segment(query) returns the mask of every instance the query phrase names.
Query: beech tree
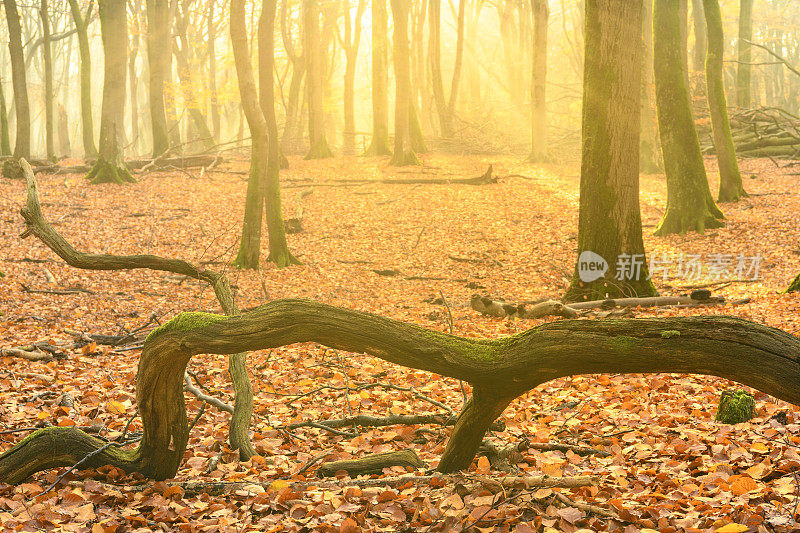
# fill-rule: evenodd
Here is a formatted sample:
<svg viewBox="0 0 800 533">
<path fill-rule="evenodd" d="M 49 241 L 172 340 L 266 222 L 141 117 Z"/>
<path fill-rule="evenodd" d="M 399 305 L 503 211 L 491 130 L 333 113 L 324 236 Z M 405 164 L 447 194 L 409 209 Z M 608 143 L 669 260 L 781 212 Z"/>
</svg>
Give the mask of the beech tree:
<svg viewBox="0 0 800 533">
<path fill-rule="evenodd" d="M 344 76 L 344 143 L 346 153 L 351 154 L 355 153 L 355 84 L 356 62 L 360 44 L 362 23 L 362 19 L 366 6 L 366 0 L 358 0 L 357 8 L 355 17 L 351 17 L 349 0 L 343 0 L 343 5 L 345 25 L 345 30 L 343 47 L 345 52 L 346 64 Z"/>
<path fill-rule="evenodd" d="M 735 202 L 744 196 L 748 196 L 744 189 L 735 151 L 728 114 L 723 77 L 723 65 L 724 43 L 721 13 L 718 0 L 703 0 L 708 38 L 706 68 L 707 95 L 711 116 L 714 144 L 720 175 L 719 202 Z"/>
<path fill-rule="evenodd" d="M 386 0 L 371 0 L 371 24 L 372 46 L 371 60 L 372 74 L 372 139 L 366 155 L 390 155 L 391 151 L 389 147 L 388 128 L 388 40 L 387 35 L 388 29 Z"/>
<path fill-rule="evenodd" d="M 136 181 L 127 168 L 123 159 L 124 109 L 127 62 L 127 31 L 126 4 L 124 0 L 99 0 L 99 10 L 104 56 L 104 77 L 99 146 L 99 158 L 86 178 L 92 183 L 124 183 Z"/>
<path fill-rule="evenodd" d="M 303 47 L 307 73 L 306 88 L 309 126 L 308 124 L 310 148 L 305 159 L 315 159 L 333 157 L 325 133 L 323 102 L 324 78 L 325 74 L 323 50 L 320 28 L 320 7 L 318 2 L 314 0 L 302 0 L 303 18 Z"/>
<path fill-rule="evenodd" d="M 281 148 L 283 153 L 287 154 L 299 152 L 299 141 L 302 135 L 301 115 L 304 99 L 300 97 L 306 70 L 306 63 L 302 48 L 302 40 L 295 44 L 291 22 L 291 15 L 287 0 L 281 0 L 281 34 L 283 46 L 292 67 L 292 72 L 286 109 L 285 125 L 281 141 Z"/>
<path fill-rule="evenodd" d="M 77 0 L 68 0 L 73 21 L 75 25 L 79 49 L 80 61 L 80 121 L 84 154 L 85 159 L 97 157 L 97 150 L 94 139 L 93 116 L 92 111 L 91 52 L 89 44 L 88 32 L 93 6 L 93 1 L 89 2 L 86 12 L 82 14 Z"/>
<path fill-rule="evenodd" d="M 654 173 L 662 170 L 660 149 L 658 143 L 658 131 L 655 113 L 655 99 L 653 65 L 653 0 L 643 0 L 642 27 L 642 37 L 644 48 L 642 56 L 642 92 L 640 105 L 641 113 L 640 152 L 640 172 Z"/>
<path fill-rule="evenodd" d="M 703 232 L 706 228 L 722 227 L 724 216 L 714 201 L 710 191 L 691 108 L 689 91 L 686 81 L 686 64 L 683 53 L 680 10 L 678 3 L 673 0 L 654 0 L 654 66 L 657 115 L 668 192 L 666 211 L 654 233 L 659 236 L 690 231 Z"/>
<path fill-rule="evenodd" d="M 242 234 L 235 264 L 243 268 L 259 269 L 262 215 L 266 202 L 266 207 L 270 252 L 269 259 L 281 268 L 297 261 L 288 250 L 282 214 L 278 176 L 280 165 L 279 141 L 273 106 L 273 86 L 274 20 L 277 7 L 276 0 L 263 0 L 261 17 L 259 23 L 259 77 L 260 93 L 256 86 L 250 58 L 245 17 L 245 0 L 232 0 L 230 6 L 230 32 L 242 104 L 251 134 L 251 157 Z"/>
<path fill-rule="evenodd" d="M 42 27 L 42 60 L 44 67 L 44 103 L 45 125 L 46 151 L 47 158 L 51 160 L 55 160 L 54 129 L 54 109 L 53 86 L 53 72 L 50 21 L 47 0 L 41 0 L 39 11 Z"/>
<path fill-rule="evenodd" d="M 4 91 L 1 84 L 0 87 L 0 155 L 5 156 L 9 156 L 12 154 L 10 140 L 10 134 L 8 120 L 6 101 Z"/>
<path fill-rule="evenodd" d="M 639 144 L 642 42 L 641 37 L 642 3 L 625 0 L 588 0 L 586 4 L 583 117 L 582 122 L 582 151 L 578 237 L 578 258 L 570 286 L 565 297 L 569 300 L 594 300 L 625 295 L 650 296 L 657 294 L 649 278 L 643 241 L 639 199 Z M 596 254 L 606 261 L 608 268 L 604 276 L 590 279 L 581 276 L 581 255 L 585 252 Z"/>
<path fill-rule="evenodd" d="M 170 13 L 168 0 L 146 0 L 147 20 L 147 51 L 149 67 L 149 92 L 151 127 L 153 143 L 152 156 L 157 157 L 166 152 L 169 147 L 169 137 L 164 96 L 165 83 L 169 75 L 172 55 L 169 50 L 170 34 Z"/>
<path fill-rule="evenodd" d="M 532 5 L 533 19 L 533 37 L 531 91 L 532 110 L 531 119 L 531 152 L 528 159 L 533 162 L 547 160 L 547 123 L 546 100 L 547 54 L 547 27 L 549 16 L 549 9 L 547 0 L 534 0 Z"/>
<path fill-rule="evenodd" d="M 391 161 L 391 165 L 402 165 L 421 164 L 412 142 L 412 127 L 419 127 L 411 95 L 410 68 L 408 30 L 409 4 L 403 0 L 390 0 L 394 25 L 393 38 L 393 53 L 395 68 L 395 127 L 394 154 Z"/>
<path fill-rule="evenodd" d="M 750 107 L 751 97 L 751 74 L 752 70 L 751 63 L 752 61 L 750 40 L 752 42 L 752 20 L 753 0 L 740 0 L 739 23 L 739 31 L 737 44 L 738 52 L 738 56 L 736 84 L 737 104 L 740 108 L 746 108 Z"/>
<path fill-rule="evenodd" d="M 30 136 L 30 113 L 27 89 L 26 70 L 22 44 L 22 33 L 19 14 L 17 8 L 16 0 L 3 0 L 8 30 L 14 100 L 16 115 L 16 133 L 14 153 L 15 158 L 30 158 L 31 151 Z"/>
</svg>

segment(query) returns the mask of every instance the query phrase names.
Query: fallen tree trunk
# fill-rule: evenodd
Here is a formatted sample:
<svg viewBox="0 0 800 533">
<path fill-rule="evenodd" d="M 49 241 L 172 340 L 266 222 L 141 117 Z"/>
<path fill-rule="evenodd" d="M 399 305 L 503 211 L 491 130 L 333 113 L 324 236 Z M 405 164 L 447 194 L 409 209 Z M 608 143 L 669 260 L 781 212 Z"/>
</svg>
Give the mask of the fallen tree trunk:
<svg viewBox="0 0 800 533">
<path fill-rule="evenodd" d="M 338 471 L 345 471 L 351 477 L 366 474 L 381 474 L 383 469 L 388 467 L 399 466 L 414 468 L 425 468 L 426 466 L 419 458 L 412 449 L 367 455 L 358 459 L 336 461 L 324 463 L 318 468 L 317 473 L 318 477 L 334 477 Z"/>
<path fill-rule="evenodd" d="M 159 480 L 175 476 L 188 442 L 188 426 L 183 394 L 183 377 L 188 362 L 196 353 L 225 354 L 272 348 L 298 343 L 315 342 L 330 348 L 371 355 L 392 363 L 470 382 L 474 393 L 459 417 L 437 468 L 441 472 L 453 472 L 470 466 L 488 428 L 513 399 L 540 384 L 564 376 L 591 373 L 691 373 L 713 375 L 736 381 L 800 406 L 800 339 L 783 331 L 738 318 L 721 316 L 677 317 L 640 319 L 568 320 L 545 324 L 513 336 L 492 340 L 462 338 L 372 314 L 339 308 L 307 300 L 276 300 L 237 317 L 202 313 L 182 313 L 153 332 L 145 341 L 136 378 L 136 395 L 144 429 L 139 449 L 131 451 L 116 450 L 93 457 L 91 466 L 99 464 L 99 456 L 123 470 Z M 91 449 L 99 449 L 98 442 L 72 428 L 47 428 L 39 430 L 0 456 L 0 481 L 14 484 L 43 469 L 74 464 Z"/>
<path fill-rule="evenodd" d="M 222 161 L 222 157 L 211 155 L 199 154 L 167 158 L 145 159 L 130 160 L 125 161 L 125 165 L 131 170 L 136 170 L 180 168 L 207 167 L 217 164 Z M 88 172 L 92 169 L 92 165 L 83 165 L 63 166 L 45 163 L 41 165 L 37 165 L 33 167 L 34 174 L 44 173 L 57 175 L 68 174 L 80 174 Z"/>
<path fill-rule="evenodd" d="M 21 237 L 35 236 L 71 266 L 82 269 L 99 270 L 149 269 L 175 273 L 206 282 L 212 287 L 223 311 L 229 315 L 238 315 L 239 311 L 230 288 L 230 283 L 226 275 L 194 265 L 184 260 L 165 258 L 152 255 L 127 255 L 95 254 L 79 252 L 57 232 L 49 224 L 42 213 L 35 176 L 30 165 L 22 158 L 20 162 L 27 182 L 27 202 L 20 212 L 27 226 Z M 233 449 L 238 450 L 242 459 L 246 460 L 256 454 L 250 441 L 249 428 L 253 407 L 253 395 L 246 367 L 246 353 L 233 353 L 229 359 L 229 371 L 235 391 L 235 404 L 229 428 L 229 441 Z"/>
</svg>

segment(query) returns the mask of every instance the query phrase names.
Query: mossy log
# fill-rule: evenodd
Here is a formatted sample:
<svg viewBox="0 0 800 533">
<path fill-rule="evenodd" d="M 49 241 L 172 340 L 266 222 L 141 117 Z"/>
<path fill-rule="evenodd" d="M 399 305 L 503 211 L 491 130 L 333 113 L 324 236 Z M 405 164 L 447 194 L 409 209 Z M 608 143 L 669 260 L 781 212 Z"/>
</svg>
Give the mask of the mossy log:
<svg viewBox="0 0 800 533">
<path fill-rule="evenodd" d="M 199 353 L 226 354 L 279 347 L 297 343 L 314 342 L 335 349 L 368 354 L 389 362 L 470 382 L 474 395 L 461 412 L 437 469 L 443 473 L 466 469 L 473 460 L 488 427 L 516 397 L 545 382 L 564 376 L 592 373 L 642 373 L 659 372 L 708 374 L 734 380 L 800 406 L 800 339 L 785 332 L 739 318 L 720 316 L 678 317 L 639 319 L 567 320 L 542 325 L 514 336 L 491 340 L 462 338 L 371 314 L 304 300 L 276 300 L 240 316 L 222 317 L 184 313 L 145 340 L 136 380 L 136 397 L 144 427 L 140 448 L 113 459 L 116 467 L 157 479 L 174 477 L 187 446 L 188 428 L 182 385 L 185 368 L 191 358 Z M 71 454 L 76 436 L 57 427 L 41 430 L 0 456 L 0 481 L 15 482 L 39 470 L 75 463 L 87 450 Z"/>
<path fill-rule="evenodd" d="M 425 468 L 426 466 L 416 454 L 413 450 L 403 450 L 383 453 L 371 454 L 357 459 L 336 461 L 324 463 L 318 468 L 317 473 L 318 477 L 331 477 L 340 471 L 346 471 L 350 477 L 366 474 L 381 474 L 384 468 L 396 466 L 400 466 L 412 468 Z"/>
<path fill-rule="evenodd" d="M 787 290 L 787 292 L 796 292 L 800 291 L 800 275 L 797 275 L 791 283 Z"/>
</svg>

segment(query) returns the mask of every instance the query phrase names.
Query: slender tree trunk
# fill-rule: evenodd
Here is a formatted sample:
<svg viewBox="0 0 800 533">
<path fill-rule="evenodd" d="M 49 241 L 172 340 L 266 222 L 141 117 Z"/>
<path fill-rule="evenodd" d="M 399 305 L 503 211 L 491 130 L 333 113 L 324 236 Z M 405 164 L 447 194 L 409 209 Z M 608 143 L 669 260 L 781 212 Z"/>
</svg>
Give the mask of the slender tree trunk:
<svg viewBox="0 0 800 533">
<path fill-rule="evenodd" d="M 654 234 L 661 236 L 689 231 L 703 232 L 707 228 L 721 227 L 724 216 L 716 205 L 710 192 L 699 142 L 693 119 L 682 53 L 680 16 L 678 3 L 673 0 L 656 0 L 654 4 L 654 50 L 656 103 L 660 136 L 668 190 L 667 209 Z"/>
<path fill-rule="evenodd" d="M 55 160 L 54 121 L 53 69 L 52 66 L 52 54 L 50 20 L 48 10 L 47 0 L 41 0 L 39 12 L 42 24 L 42 58 L 44 69 L 44 87 L 46 155 L 49 160 Z"/>
<path fill-rule="evenodd" d="M 200 108 L 199 102 L 194 91 L 194 82 L 191 65 L 187 54 L 190 49 L 187 34 L 189 22 L 188 3 L 184 2 L 179 17 L 176 13 L 176 24 L 175 31 L 177 40 L 172 47 L 176 60 L 183 98 L 185 104 L 200 141 L 205 150 L 212 150 L 215 146 L 214 137 Z"/>
<path fill-rule="evenodd" d="M 396 86 L 395 93 L 395 138 L 394 155 L 391 161 L 391 165 L 399 165 L 422 164 L 413 149 L 411 131 L 412 127 L 413 105 L 411 98 L 410 67 L 410 48 L 408 38 L 408 26 L 409 6 L 407 0 L 390 0 L 394 24 L 393 41 Z"/>
<path fill-rule="evenodd" d="M 373 132 L 371 144 L 367 150 L 367 155 L 390 155 L 391 151 L 389 147 L 388 128 L 388 20 L 386 0 L 372 0 L 371 10 L 372 40 L 372 114 Z"/>
<path fill-rule="evenodd" d="M 91 87 L 91 53 L 88 36 L 88 22 L 91 15 L 92 4 L 91 1 L 84 17 L 81 13 L 77 0 L 69 0 L 72 17 L 77 30 L 77 35 L 80 57 L 80 92 L 81 126 L 84 157 L 88 159 L 97 157 L 97 150 L 94 139 Z"/>
<path fill-rule="evenodd" d="M 14 157 L 30 159 L 31 154 L 30 137 L 30 113 L 26 77 L 26 71 L 22 45 L 22 36 L 20 18 L 17 8 L 16 0 L 3 0 L 7 22 L 12 75 L 12 81 L 14 92 L 14 106 L 16 113 L 16 135 L 14 153 Z"/>
<path fill-rule="evenodd" d="M 429 14 L 429 48 L 428 52 L 429 56 L 432 90 L 435 104 L 439 118 L 442 137 L 452 137 L 453 133 L 452 117 L 449 113 L 449 109 L 444 92 L 441 65 L 441 0 L 429 0 L 428 8 Z"/>
<path fill-rule="evenodd" d="M 581 174 L 578 249 L 579 255 L 571 285 L 565 297 L 569 300 L 593 300 L 626 295 L 650 296 L 656 293 L 648 273 L 642 234 L 639 200 L 639 177 L 638 160 L 640 115 L 642 2 L 625 0 L 588 0 L 586 4 L 584 86 L 582 130 L 583 144 Z M 582 265 L 588 254 L 596 254 L 606 260 L 608 268 L 603 277 L 590 279 Z"/>
<path fill-rule="evenodd" d="M 655 97 L 653 73 L 653 0 L 643 0 L 643 41 L 644 45 L 642 79 L 641 116 L 640 151 L 640 171 L 647 173 L 656 173 L 662 170 L 660 150 L 658 144 L 658 131 L 655 113 Z"/>
<path fill-rule="evenodd" d="M 262 0 L 262 10 L 259 22 L 259 104 L 266 123 L 268 161 L 266 170 L 265 203 L 269 245 L 269 259 L 280 268 L 299 263 L 289 250 L 287 242 L 282 212 L 279 173 L 281 161 L 280 145 L 274 107 L 274 42 L 275 18 L 277 10 L 277 0 Z"/>
<path fill-rule="evenodd" d="M 124 0 L 99 0 L 101 30 L 104 55 L 104 78 L 100 135 L 99 157 L 87 178 L 93 183 L 123 183 L 136 181 L 125 166 L 123 158 L 124 114 L 128 38 L 126 12 L 126 4 Z"/>
<path fill-rule="evenodd" d="M 307 80 L 306 87 L 309 121 L 309 133 L 310 149 L 305 159 L 313 159 L 333 157 L 325 135 L 324 103 L 323 94 L 325 82 L 325 67 L 323 53 L 325 49 L 320 33 L 320 16 L 319 5 L 316 0 L 302 0 L 303 18 L 304 55 L 306 59 Z"/>
<path fill-rule="evenodd" d="M 302 52 L 297 52 L 293 38 L 293 32 L 289 24 L 290 16 L 287 0 L 281 0 L 281 35 L 285 51 L 292 66 L 292 73 L 287 104 L 284 130 L 281 142 L 282 153 L 298 153 L 300 149 L 300 142 L 302 134 L 302 116 L 303 101 L 300 97 L 306 70 L 305 65 L 305 59 Z"/>
<path fill-rule="evenodd" d="M 749 108 L 751 99 L 751 90 L 750 86 L 751 80 L 751 45 L 746 41 L 752 41 L 752 18 L 753 0 L 740 0 L 739 28 L 739 32 L 737 44 L 738 50 L 738 58 L 736 89 L 737 95 L 737 105 L 741 108 Z"/>
<path fill-rule="evenodd" d="M 131 147 L 134 153 L 139 153 L 140 136 L 139 127 L 138 85 L 139 78 L 136 64 L 139 51 L 140 31 L 141 25 L 138 10 L 132 16 L 136 25 L 135 29 L 136 33 L 131 39 L 130 52 L 128 62 L 128 74 L 129 88 Z"/>
<path fill-rule="evenodd" d="M 58 155 L 69 157 L 71 154 L 71 147 L 69 129 L 69 118 L 63 104 L 59 102 L 57 105 L 57 123 Z"/>
<path fill-rule="evenodd" d="M 533 36 L 531 94 L 532 110 L 531 119 L 532 127 L 531 131 L 532 139 L 529 161 L 535 162 L 546 160 L 548 151 L 547 136 L 546 92 L 547 63 L 547 27 L 549 16 L 549 9 L 547 0 L 534 0 L 532 10 L 534 34 Z"/>
<path fill-rule="evenodd" d="M 707 45 L 706 28 L 703 3 L 703 0 L 692 0 L 692 10 L 693 24 L 695 40 L 695 44 L 693 52 L 693 67 L 695 71 L 703 71 L 705 66 L 706 51 Z"/>
<path fill-rule="evenodd" d="M 219 142 L 220 138 L 220 113 L 217 89 L 216 35 L 216 22 L 214 15 L 216 0 L 209 0 L 207 23 L 207 51 L 209 64 L 208 85 L 213 136 L 215 142 Z"/>
<path fill-rule="evenodd" d="M 709 106 L 711 115 L 714 143 L 720 174 L 719 202 L 734 202 L 747 195 L 743 187 L 742 179 L 736 158 L 736 154 L 729 121 L 723 77 L 723 57 L 725 44 L 723 34 L 723 24 L 718 0 L 703 0 L 708 38 L 708 47 L 706 63 L 706 76 Z"/>
<path fill-rule="evenodd" d="M 344 0 L 345 34 L 344 43 L 346 62 L 344 81 L 344 145 L 345 153 L 351 155 L 355 153 L 355 113 L 354 109 L 356 61 L 360 44 L 362 17 L 366 7 L 366 0 L 358 0 L 358 4 L 355 19 L 351 20 L 349 0 Z"/>
<path fill-rule="evenodd" d="M 10 142 L 10 135 L 6 103 L 4 91 L 0 85 L 0 155 L 4 156 L 8 156 L 12 154 Z"/>
<path fill-rule="evenodd" d="M 167 151 L 169 147 L 169 137 L 164 94 L 165 82 L 168 78 L 171 61 L 171 54 L 169 49 L 170 35 L 170 13 L 168 0 L 147 0 L 146 4 L 147 14 L 147 35 L 149 71 L 149 86 L 151 126 L 153 142 L 153 157 L 158 157 Z"/>
<path fill-rule="evenodd" d="M 465 18 L 466 4 L 466 0 L 459 0 L 457 28 L 456 57 L 455 57 L 452 81 L 448 104 L 448 114 L 452 120 L 455 115 L 455 110 L 458 94 L 458 90 L 463 62 L 464 50 Z"/>
</svg>

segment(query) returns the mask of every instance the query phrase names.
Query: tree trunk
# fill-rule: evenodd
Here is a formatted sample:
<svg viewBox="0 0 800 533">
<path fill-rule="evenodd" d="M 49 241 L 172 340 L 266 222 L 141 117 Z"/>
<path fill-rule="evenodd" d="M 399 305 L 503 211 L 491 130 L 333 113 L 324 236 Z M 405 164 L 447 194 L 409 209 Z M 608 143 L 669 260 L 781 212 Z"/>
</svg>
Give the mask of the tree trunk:
<svg viewBox="0 0 800 533">
<path fill-rule="evenodd" d="M 725 44 L 723 34 L 723 24 L 718 0 L 703 0 L 708 38 L 708 47 L 706 63 L 706 69 L 707 95 L 711 116 L 714 144 L 720 175 L 719 202 L 735 202 L 744 196 L 748 196 L 744 189 L 741 176 L 736 157 L 736 153 L 732 136 L 727 107 L 725 90 L 723 82 L 723 57 Z"/>
<path fill-rule="evenodd" d="M 354 102 L 356 63 L 360 42 L 362 22 L 362 17 L 366 7 L 366 0 L 358 0 L 357 10 L 355 20 L 351 20 L 349 0 L 344 0 L 345 33 L 344 46 L 346 62 L 344 81 L 344 150 L 346 154 L 351 155 L 355 154 L 355 119 Z"/>
<path fill-rule="evenodd" d="M 531 92 L 532 112 L 531 116 L 532 134 L 531 152 L 528 159 L 532 162 L 543 161 L 547 159 L 548 146 L 547 140 L 546 87 L 547 65 L 547 27 L 549 16 L 549 9 L 547 0 L 535 0 L 532 7 L 534 35 L 533 35 Z"/>
<path fill-rule="evenodd" d="M 442 137 L 452 137 L 453 133 L 452 117 L 449 113 L 448 105 L 445 98 L 441 66 L 441 0 L 429 0 L 428 8 L 429 14 L 429 42 L 428 51 L 430 66 L 430 70 L 432 89 L 435 104 L 439 118 Z"/>
<path fill-rule="evenodd" d="M 77 30 L 77 35 L 80 57 L 80 91 L 81 125 L 84 158 L 89 159 L 97 157 L 97 149 L 94 141 L 91 88 L 91 51 L 88 36 L 88 29 L 89 19 L 91 15 L 92 4 L 91 2 L 84 17 L 81 13 L 77 0 L 69 0 L 72 17 Z"/>
<path fill-rule="evenodd" d="M 395 66 L 395 139 L 394 154 L 390 164 L 395 165 L 402 165 L 421 164 L 412 144 L 412 122 L 413 104 L 411 100 L 410 65 L 409 55 L 408 26 L 409 6 L 406 0 L 390 0 L 394 24 L 393 41 L 393 54 Z M 415 112 L 413 117 L 417 118 Z"/>
<path fill-rule="evenodd" d="M 305 61 L 302 52 L 298 53 L 295 48 L 292 29 L 289 24 L 290 17 L 287 0 L 281 0 L 281 35 L 285 51 L 292 66 L 292 76 L 290 84 L 288 101 L 286 108 L 286 114 L 284 130 L 281 142 L 282 153 L 298 153 L 301 149 L 303 100 L 300 98 L 303 85 L 303 79 L 306 72 Z"/>
<path fill-rule="evenodd" d="M 461 338 L 371 314 L 338 308 L 306 300 L 276 300 L 238 317 L 184 312 L 148 336 L 143 348 L 136 379 L 136 396 L 143 427 L 142 441 L 135 451 L 112 446 L 91 454 L 108 444 L 75 428 L 54 427 L 38 430 L 0 456 L 0 483 L 19 483 L 39 470 L 72 465 L 84 458 L 86 468 L 112 464 L 127 472 L 139 472 L 158 481 L 175 476 L 188 443 L 188 426 L 183 393 L 184 371 L 194 354 L 232 353 L 309 342 L 355 353 L 366 353 L 389 362 L 470 382 L 474 394 L 460 415 L 436 470 L 447 473 L 470 467 L 487 428 L 514 398 L 541 384 L 565 376 L 594 373 L 699 373 L 735 380 L 786 401 L 800 405 L 800 392 L 795 384 L 800 380 L 800 339 L 786 332 L 738 318 L 718 316 L 635 319 L 565 320 L 545 324 L 511 337 L 487 341 Z M 638 42 L 638 20 L 629 42 Z"/>
<path fill-rule="evenodd" d="M 211 151 L 215 146 L 214 137 L 200 108 L 200 104 L 194 92 L 194 81 L 190 61 L 187 55 L 190 49 L 187 34 L 189 23 L 188 3 L 181 3 L 181 14 L 176 16 L 175 30 L 177 42 L 173 43 L 172 50 L 175 56 L 180 83 L 183 96 L 183 100 L 204 150 Z"/>
<path fill-rule="evenodd" d="M 740 0 L 739 28 L 739 32 L 737 44 L 738 50 L 738 61 L 736 86 L 737 102 L 737 106 L 741 108 L 749 108 L 751 100 L 750 88 L 751 78 L 751 45 L 746 41 L 752 41 L 752 18 L 753 0 Z"/>
<path fill-rule="evenodd" d="M 149 82 L 150 112 L 153 147 L 152 155 L 155 158 L 165 153 L 169 147 L 169 136 L 167 123 L 164 91 L 170 68 L 172 55 L 169 50 L 164 48 L 171 42 L 170 33 L 170 13 L 168 0 L 147 0 L 146 4 L 147 16 L 147 36 L 149 71 Z"/>
<path fill-rule="evenodd" d="M 391 151 L 389 147 L 388 132 L 388 23 L 386 0 L 372 0 L 371 6 L 372 46 L 371 60 L 372 64 L 372 121 L 373 125 L 372 140 L 369 147 L 366 151 L 367 155 L 390 155 Z"/>
<path fill-rule="evenodd" d="M 20 18 L 17 8 L 16 0 L 3 0 L 8 28 L 9 47 L 11 63 L 13 91 L 14 97 L 14 107 L 16 114 L 16 135 L 14 153 L 15 158 L 30 159 L 31 154 L 30 135 L 30 113 L 27 89 L 25 62 L 23 52 Z"/>
<path fill-rule="evenodd" d="M 124 0 L 99 0 L 101 30 L 104 55 L 104 78 L 101 118 L 99 158 L 86 178 L 92 183 L 126 183 L 135 181 L 125 165 L 123 157 L 124 109 L 128 42 L 127 35 L 126 4 Z"/>
<path fill-rule="evenodd" d="M 705 66 L 707 42 L 703 0 L 692 0 L 692 12 L 695 41 L 695 45 L 693 51 L 693 67 L 695 71 L 703 71 Z"/>
<path fill-rule="evenodd" d="M 47 159 L 55 161 L 54 123 L 54 105 L 52 59 L 51 34 L 47 0 L 41 0 L 39 13 L 42 24 L 42 60 L 44 68 L 44 103 L 45 125 L 46 153 Z"/>
<path fill-rule="evenodd" d="M 315 0 L 302 0 L 303 16 L 303 34 L 304 44 L 303 48 L 306 61 L 306 69 L 307 73 L 306 88 L 309 122 L 309 136 L 310 148 L 305 158 L 310 159 L 328 158 L 333 155 L 328 145 L 325 133 L 324 104 L 323 92 L 325 81 L 325 67 L 323 53 L 324 49 L 320 33 L 320 16 L 319 3 Z"/>
<path fill-rule="evenodd" d="M 654 234 L 661 236 L 689 231 L 703 232 L 707 228 L 721 227 L 724 216 L 716 205 L 710 192 L 698 138 L 693 119 L 682 53 L 680 15 L 677 2 L 673 0 L 656 0 L 654 4 L 654 43 L 655 85 L 658 123 L 668 190 L 667 209 Z"/>
<path fill-rule="evenodd" d="M 644 46 L 642 78 L 640 150 L 640 171 L 646 173 L 654 173 L 662 171 L 661 155 L 658 143 L 658 130 L 655 112 L 655 97 L 653 71 L 654 66 L 653 57 L 653 0 L 643 0 L 642 33 Z"/>
<path fill-rule="evenodd" d="M 69 129 L 69 118 L 63 104 L 59 102 L 57 105 L 57 123 L 58 155 L 69 157 L 71 154 L 71 147 Z"/>
<path fill-rule="evenodd" d="M 299 263 L 288 248 L 281 205 L 281 198 L 279 178 L 279 171 L 281 164 L 281 157 L 277 123 L 274 110 L 274 25 L 277 9 L 277 0 L 262 0 L 262 9 L 258 31 L 259 51 L 259 106 L 266 122 L 267 150 L 268 157 L 266 171 L 265 202 L 269 247 L 269 259 L 280 268 Z"/>
<path fill-rule="evenodd" d="M 449 95 L 448 108 L 447 112 L 450 118 L 451 122 L 454 118 L 462 67 L 463 63 L 464 49 L 465 20 L 466 4 L 466 0 L 460 0 L 458 10 L 457 30 L 456 53 L 454 63 L 450 94 Z"/>
<path fill-rule="evenodd" d="M 12 154 L 10 142 L 10 135 L 6 103 L 4 91 L 0 85 L 0 155 L 4 156 L 8 156 Z"/>
<path fill-rule="evenodd" d="M 216 31 L 216 25 L 217 21 L 214 16 L 214 12 L 216 0 L 209 0 L 208 5 L 207 28 L 207 51 L 209 64 L 208 85 L 213 136 L 215 142 L 219 142 L 221 131 L 219 102 L 217 92 Z"/>
<path fill-rule="evenodd" d="M 584 87 L 582 130 L 583 146 L 581 174 L 578 247 L 579 258 L 566 297 L 569 301 L 602 299 L 627 295 L 650 296 L 657 294 L 649 278 L 643 241 L 639 201 L 639 171 L 638 164 L 642 54 L 642 3 L 625 0 L 588 0 L 586 5 Z M 582 265 L 588 254 L 598 255 L 607 262 L 608 268 L 602 277 L 591 276 Z"/>
</svg>

